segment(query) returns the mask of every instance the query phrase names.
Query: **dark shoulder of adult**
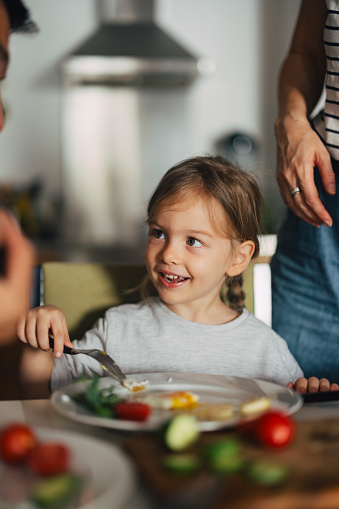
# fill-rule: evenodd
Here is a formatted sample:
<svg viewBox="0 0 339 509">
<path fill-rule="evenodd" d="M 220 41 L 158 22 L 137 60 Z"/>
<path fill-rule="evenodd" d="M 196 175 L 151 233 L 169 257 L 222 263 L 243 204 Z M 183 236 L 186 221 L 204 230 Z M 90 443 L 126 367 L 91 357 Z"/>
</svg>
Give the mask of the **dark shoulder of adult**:
<svg viewBox="0 0 339 509">
<path fill-rule="evenodd" d="M 37 32 L 38 28 L 34 21 L 31 18 L 30 12 L 21 0 L 2 0 L 7 10 L 10 22 L 11 32 Z"/>
</svg>

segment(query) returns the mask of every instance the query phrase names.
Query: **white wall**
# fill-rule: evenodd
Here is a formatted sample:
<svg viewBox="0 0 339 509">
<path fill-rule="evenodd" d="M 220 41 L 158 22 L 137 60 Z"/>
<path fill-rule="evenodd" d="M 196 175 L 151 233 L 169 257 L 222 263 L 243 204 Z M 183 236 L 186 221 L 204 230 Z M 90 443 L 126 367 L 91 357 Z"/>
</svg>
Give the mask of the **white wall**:
<svg viewBox="0 0 339 509">
<path fill-rule="evenodd" d="M 276 108 L 276 79 L 279 66 L 288 46 L 300 2 L 295 0 L 157 0 L 157 21 L 196 53 L 210 57 L 215 61 L 217 70 L 213 77 L 200 79 L 193 87 L 189 95 L 189 131 L 187 155 L 212 150 L 217 138 L 234 130 L 240 130 L 257 136 L 262 144 L 259 175 L 268 175 L 268 186 L 275 187 L 273 125 Z M 58 65 L 61 59 L 91 33 L 97 25 L 97 16 L 95 0 L 26 0 L 27 4 L 40 28 L 40 33 L 34 36 L 12 35 L 11 42 L 12 60 L 6 80 L 2 87 L 3 101 L 8 113 L 7 124 L 0 138 L 0 183 L 4 181 L 25 182 L 37 176 L 42 176 L 50 192 L 59 191 L 61 184 L 60 129 L 60 112 L 61 92 Z"/>
<path fill-rule="evenodd" d="M 24 0 L 27 6 L 33 14 L 33 18 L 40 27 L 40 33 L 36 35 L 13 34 L 10 41 L 11 61 L 7 77 L 1 88 L 3 102 L 7 112 L 6 126 L 0 136 L 0 181 L 11 180 L 18 182 L 25 182 L 37 176 L 42 176 L 48 184 L 49 189 L 60 188 L 60 144 L 59 125 L 60 103 L 60 81 L 58 71 L 59 62 L 70 50 L 95 29 L 97 21 L 94 0 Z"/>
</svg>

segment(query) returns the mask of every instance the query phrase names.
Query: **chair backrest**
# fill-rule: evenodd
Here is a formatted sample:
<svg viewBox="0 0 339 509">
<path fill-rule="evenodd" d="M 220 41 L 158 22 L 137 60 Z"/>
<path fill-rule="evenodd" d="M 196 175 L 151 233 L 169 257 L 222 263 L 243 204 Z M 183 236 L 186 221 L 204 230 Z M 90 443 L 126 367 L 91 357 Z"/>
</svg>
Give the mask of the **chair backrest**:
<svg viewBox="0 0 339 509">
<path fill-rule="evenodd" d="M 103 315 L 107 308 L 124 303 L 134 303 L 140 300 L 139 292 L 136 290 L 129 292 L 140 284 L 146 274 L 145 265 L 84 263 L 56 262 L 47 262 L 42 264 L 41 276 L 42 282 L 41 302 L 45 304 L 53 304 L 59 306 L 65 313 L 69 331 L 72 339 L 82 337 L 85 331 L 92 327 L 96 320 Z M 244 289 L 246 297 L 245 306 L 252 313 L 254 309 L 253 272 L 252 263 L 244 272 Z"/>
<path fill-rule="evenodd" d="M 146 274 L 146 268 L 142 265 L 136 265 L 56 262 L 47 262 L 42 265 L 43 303 L 56 305 L 62 308 L 66 316 L 69 331 L 72 338 L 80 338 L 86 330 L 92 327 L 96 320 L 110 307 L 125 303 L 131 303 L 140 301 L 138 291 L 127 292 L 139 285 Z"/>
</svg>

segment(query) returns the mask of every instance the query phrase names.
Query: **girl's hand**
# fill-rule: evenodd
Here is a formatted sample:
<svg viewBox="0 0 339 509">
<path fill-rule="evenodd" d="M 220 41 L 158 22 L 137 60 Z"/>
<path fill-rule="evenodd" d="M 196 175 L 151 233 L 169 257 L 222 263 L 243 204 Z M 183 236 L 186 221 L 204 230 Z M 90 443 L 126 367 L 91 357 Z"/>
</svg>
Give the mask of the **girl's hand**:
<svg viewBox="0 0 339 509">
<path fill-rule="evenodd" d="M 328 379 L 323 378 L 319 380 L 319 379 L 315 377 L 311 377 L 307 380 L 306 378 L 298 378 L 294 384 L 292 382 L 288 383 L 287 387 L 294 390 L 299 393 L 314 392 L 334 391 L 339 390 L 339 387 L 337 383 L 330 383 Z"/>
<path fill-rule="evenodd" d="M 54 337 L 54 355 L 57 359 L 62 356 L 64 345 L 74 348 L 69 337 L 65 315 L 61 309 L 56 306 L 47 305 L 32 309 L 22 315 L 19 320 L 17 326 L 17 334 L 21 341 L 29 344 L 35 348 L 39 348 L 45 351 L 50 351 L 48 332 L 50 328 Z"/>
</svg>

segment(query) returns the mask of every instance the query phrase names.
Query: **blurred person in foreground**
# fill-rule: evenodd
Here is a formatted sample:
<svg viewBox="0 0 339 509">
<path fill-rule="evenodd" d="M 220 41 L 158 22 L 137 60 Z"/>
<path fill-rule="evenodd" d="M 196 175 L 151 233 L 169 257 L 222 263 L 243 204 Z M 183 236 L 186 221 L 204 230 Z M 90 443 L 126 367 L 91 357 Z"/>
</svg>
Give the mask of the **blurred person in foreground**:
<svg viewBox="0 0 339 509">
<path fill-rule="evenodd" d="M 275 125 L 278 151 L 277 168 L 277 178 L 282 197 L 289 209 L 279 233 L 277 250 L 272 260 L 272 325 L 274 330 L 286 340 L 290 349 L 308 378 L 310 372 L 317 377 L 319 373 L 335 382 L 339 382 L 339 197 L 336 193 L 336 180 L 339 170 L 339 6 L 337 0 L 303 0 L 290 49 L 282 67 L 279 84 L 279 114 Z M 326 99 L 324 109 L 309 119 L 323 92 Z"/>
<path fill-rule="evenodd" d="M 16 335 L 16 323 L 19 316 L 29 306 L 30 288 L 34 262 L 34 250 L 31 244 L 23 235 L 15 219 L 5 210 L 0 208 L 0 256 L 1 260 L 0 267 L 0 346 L 9 343 Z M 5 80 L 9 62 L 9 34 L 14 31 L 38 31 L 35 25 L 30 19 L 29 12 L 19 0 L 0 0 L 0 80 Z M 4 118 L 2 105 L 0 97 L 0 131 L 4 126 Z"/>
</svg>

